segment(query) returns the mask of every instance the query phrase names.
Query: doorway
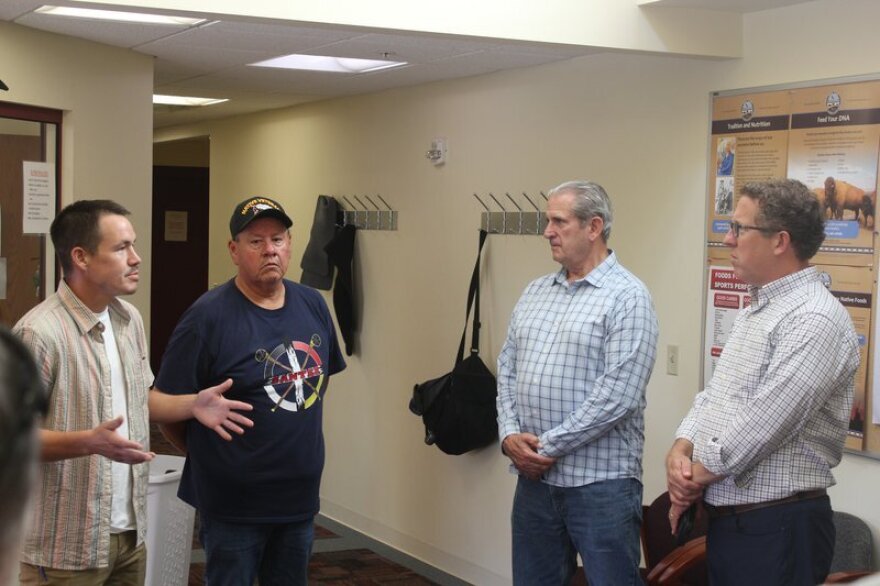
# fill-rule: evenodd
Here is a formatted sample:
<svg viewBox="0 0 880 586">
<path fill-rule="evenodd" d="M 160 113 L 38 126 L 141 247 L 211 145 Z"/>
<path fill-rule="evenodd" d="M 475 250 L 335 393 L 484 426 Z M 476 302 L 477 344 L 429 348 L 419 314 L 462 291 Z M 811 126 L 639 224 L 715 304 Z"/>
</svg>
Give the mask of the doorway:
<svg viewBox="0 0 880 586">
<path fill-rule="evenodd" d="M 59 206 L 60 198 L 60 139 L 62 115 L 60 111 L 0 102 L 0 322 L 10 328 L 28 311 L 44 299 L 48 290 L 54 290 L 56 270 L 51 258 L 47 259 L 47 238 L 44 232 Z M 29 185 L 25 194 L 25 169 L 26 165 L 40 165 L 39 175 L 46 178 L 53 174 L 52 180 L 42 186 Z M 25 215 L 28 219 L 25 233 Z"/>
<path fill-rule="evenodd" d="M 209 193 L 209 141 L 207 137 L 154 144 L 152 229 L 152 264 L 150 347 L 151 367 L 157 374 L 164 351 L 173 330 L 184 311 L 202 294 L 208 289 L 208 235 L 210 198 Z"/>
</svg>

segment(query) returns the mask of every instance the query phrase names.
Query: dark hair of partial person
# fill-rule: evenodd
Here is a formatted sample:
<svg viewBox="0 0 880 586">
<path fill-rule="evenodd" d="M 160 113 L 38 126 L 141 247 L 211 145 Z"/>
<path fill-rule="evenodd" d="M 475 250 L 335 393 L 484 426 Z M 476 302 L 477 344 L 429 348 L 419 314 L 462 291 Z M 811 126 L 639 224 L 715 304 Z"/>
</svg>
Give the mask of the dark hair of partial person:
<svg viewBox="0 0 880 586">
<path fill-rule="evenodd" d="M 0 504 L 0 574 L 2 574 L 4 558 L 12 551 L 14 555 L 18 555 L 21 524 L 35 483 L 38 452 L 38 438 L 34 431 L 38 423 L 38 416 L 45 413 L 47 399 L 45 390 L 33 357 L 24 344 L 7 329 L 0 325 Z"/>
<path fill-rule="evenodd" d="M 101 236 L 99 223 L 102 216 L 108 214 L 127 216 L 131 213 L 123 206 L 111 200 L 79 200 L 63 208 L 53 221 L 50 230 L 51 238 L 63 271 L 67 274 L 72 268 L 72 260 L 70 254 L 75 247 L 81 247 L 92 254 L 96 251 L 101 241 Z"/>
<path fill-rule="evenodd" d="M 571 193 L 575 198 L 572 210 L 574 214 L 580 221 L 581 225 L 586 224 L 592 217 L 600 217 L 603 221 L 603 228 L 602 237 L 606 244 L 610 237 L 613 215 L 610 199 L 602 186 L 596 183 L 582 180 L 564 182 L 550 190 L 548 194 L 549 198 L 567 193 Z"/>
<path fill-rule="evenodd" d="M 754 200 L 758 207 L 755 221 L 757 225 L 779 231 L 786 231 L 790 236 L 792 246 L 798 259 L 802 261 L 809 260 L 817 253 L 825 237 L 824 226 L 825 222 L 824 213 L 815 195 L 800 181 L 788 179 L 777 179 L 768 181 L 745 184 L 741 189 L 740 194 Z"/>
</svg>

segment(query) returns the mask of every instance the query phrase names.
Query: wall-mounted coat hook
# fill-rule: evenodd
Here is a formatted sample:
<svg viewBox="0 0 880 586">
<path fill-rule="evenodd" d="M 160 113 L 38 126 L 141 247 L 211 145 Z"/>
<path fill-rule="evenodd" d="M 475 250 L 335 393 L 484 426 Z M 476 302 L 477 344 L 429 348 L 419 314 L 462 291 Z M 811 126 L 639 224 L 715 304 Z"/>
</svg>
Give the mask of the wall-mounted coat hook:
<svg viewBox="0 0 880 586">
<path fill-rule="evenodd" d="M 528 195 L 525 191 L 522 194 L 525 198 L 532 206 L 535 210 L 536 214 L 535 219 L 535 234 L 542 234 L 546 225 L 546 218 L 544 214 L 540 209 Z"/>
<path fill-rule="evenodd" d="M 501 214 L 502 223 L 500 233 L 508 233 L 507 226 L 508 228 L 507 215 L 507 211 L 498 199 L 490 192 L 488 194 L 500 209 L 502 210 Z"/>
<path fill-rule="evenodd" d="M 491 192 L 487 194 L 501 211 L 493 211 L 477 193 L 472 194 L 486 211 L 481 213 L 481 228 L 490 233 L 497 234 L 536 235 L 542 234 L 547 222 L 544 215 L 532 199 L 523 191 L 523 196 L 536 211 L 525 210 L 510 193 L 504 192 L 517 211 L 509 211 Z"/>
<path fill-rule="evenodd" d="M 364 225 L 361 229 L 369 230 L 372 229 L 376 229 L 374 224 L 369 220 L 376 219 L 376 215 L 374 213 L 372 219 L 368 213 L 369 211 L 366 205 L 357 195 L 353 195 L 353 197 L 363 211 L 364 221 Z"/>
<path fill-rule="evenodd" d="M 379 194 L 375 195 L 388 209 L 382 209 L 367 195 L 362 196 L 376 209 L 371 209 L 356 195 L 352 193 L 352 198 L 356 201 L 357 205 L 344 195 L 340 198 L 345 201 L 347 207 L 343 211 L 344 225 L 354 225 L 361 230 L 397 230 L 397 219 L 398 213 Z"/>
<path fill-rule="evenodd" d="M 377 193 L 376 196 L 386 207 L 388 209 L 382 212 L 386 216 L 387 220 L 385 229 L 390 230 L 397 230 L 397 224 L 398 212 L 391 207 L 384 199 L 381 195 Z"/>
</svg>

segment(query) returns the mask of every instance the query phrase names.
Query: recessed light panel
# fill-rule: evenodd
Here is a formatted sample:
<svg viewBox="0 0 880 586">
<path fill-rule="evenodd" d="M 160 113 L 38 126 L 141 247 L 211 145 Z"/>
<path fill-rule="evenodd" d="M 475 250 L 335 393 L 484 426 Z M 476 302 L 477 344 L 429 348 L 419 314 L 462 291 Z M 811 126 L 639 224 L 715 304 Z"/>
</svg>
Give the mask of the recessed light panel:
<svg viewBox="0 0 880 586">
<path fill-rule="evenodd" d="M 407 65 L 406 62 L 335 57 L 311 55 L 292 54 L 250 64 L 254 66 L 292 69 L 348 73 L 365 73 Z"/>
<path fill-rule="evenodd" d="M 205 19 L 190 18 L 185 17 L 129 12 L 93 9 L 61 6 L 44 5 L 36 9 L 36 13 L 58 16 L 103 20 L 183 26 L 193 26 L 205 22 Z"/>
<path fill-rule="evenodd" d="M 186 106 L 208 106 L 228 101 L 228 99 L 220 99 L 196 97 L 177 96 L 165 95 L 157 95 L 153 94 L 153 104 L 156 104 Z"/>
</svg>

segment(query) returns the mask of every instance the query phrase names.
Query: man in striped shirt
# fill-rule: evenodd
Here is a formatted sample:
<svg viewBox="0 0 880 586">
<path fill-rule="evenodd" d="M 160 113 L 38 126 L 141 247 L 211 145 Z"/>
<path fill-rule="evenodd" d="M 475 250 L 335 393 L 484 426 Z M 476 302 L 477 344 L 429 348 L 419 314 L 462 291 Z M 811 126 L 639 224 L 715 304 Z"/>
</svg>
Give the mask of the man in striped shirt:
<svg viewBox="0 0 880 586">
<path fill-rule="evenodd" d="M 603 188 L 595 183 L 574 180 L 551 190 L 546 214 L 548 222 L 544 235 L 549 241 L 553 258 L 562 268 L 529 284 L 513 311 L 507 338 L 498 360 L 498 421 L 503 450 L 519 475 L 512 515 L 514 585 L 568 585 L 575 570 L 577 553 L 583 558 L 588 581 L 591 586 L 641 584 L 639 541 L 642 505 L 641 465 L 644 436 L 645 391 L 655 359 L 658 328 L 650 295 L 642 282 L 620 265 L 614 252 L 607 248 L 612 220 L 610 200 Z"/>
<path fill-rule="evenodd" d="M 702 497 L 710 517 L 707 543 L 710 580 L 713 585 L 770 584 L 811 585 L 824 582 L 832 559 L 835 534 L 827 488 L 835 483 L 830 470 L 840 462 L 847 429 L 859 356 L 858 341 L 848 313 L 821 281 L 810 261 L 824 240 L 824 214 L 814 195 L 799 181 L 778 180 L 744 185 L 725 239 L 736 276 L 749 285 L 750 305 L 740 311 L 712 377 L 681 424 L 666 463 L 671 501 L 670 523 L 674 531 L 684 510 Z"/>
<path fill-rule="evenodd" d="M 42 483 L 34 501 L 32 527 L 26 534 L 19 577 L 22 585 L 68 584 L 93 585 L 109 583 L 138 585 L 144 583 L 146 554 L 144 546 L 148 463 L 155 455 L 149 451 L 148 390 L 153 381 L 142 319 L 135 307 L 117 297 L 136 292 L 141 259 L 134 250 L 135 234 L 124 207 L 109 200 L 80 200 L 62 209 L 51 225 L 51 235 L 64 275 L 56 293 L 32 309 L 13 328 L 35 357 L 48 393 L 48 411 L 40 429 Z M 159 422 L 194 418 L 222 433 L 248 421 L 232 409 L 250 409 L 248 405 L 227 401 L 221 395 L 231 381 L 194 395 L 182 396 L 160 414 Z"/>
</svg>

